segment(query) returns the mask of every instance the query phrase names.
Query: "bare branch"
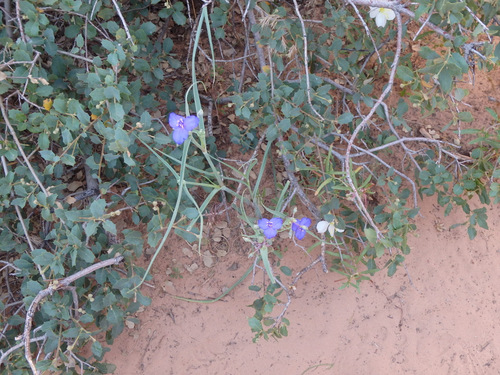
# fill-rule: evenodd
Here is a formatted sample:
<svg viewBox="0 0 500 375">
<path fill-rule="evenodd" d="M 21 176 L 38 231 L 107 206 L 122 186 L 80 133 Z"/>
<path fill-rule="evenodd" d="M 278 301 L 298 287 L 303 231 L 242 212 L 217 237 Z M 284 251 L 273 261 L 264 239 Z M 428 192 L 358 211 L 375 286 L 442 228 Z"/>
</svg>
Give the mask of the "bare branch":
<svg viewBox="0 0 500 375">
<path fill-rule="evenodd" d="M 304 46 L 303 50 L 304 58 L 304 63 L 305 67 L 304 67 L 306 79 L 306 91 L 308 102 L 310 106 L 312 111 L 324 122 L 324 118 L 317 112 L 312 103 L 311 96 L 311 89 L 309 73 L 309 64 L 308 49 L 307 34 L 304 22 L 298 6 L 297 0 L 293 0 L 294 5 L 296 14 L 299 19 L 301 26 Z"/>
<path fill-rule="evenodd" d="M 38 185 L 47 197 L 49 197 L 49 193 L 41 182 L 23 150 L 23 148 L 17 137 L 16 133 L 9 120 L 8 115 L 3 104 L 3 100 L 4 100 L 2 96 L 0 96 L 0 108 L 2 115 L 12 137 L 28 168 L 29 169 Z"/>
<path fill-rule="evenodd" d="M 370 118 L 372 117 L 376 110 L 381 104 L 386 96 L 392 89 L 401 51 L 402 41 L 402 24 L 400 12 L 395 12 L 397 21 L 397 41 L 396 50 L 388 82 L 384 90 L 368 114 L 356 128 L 350 138 L 346 148 L 344 166 L 348 183 L 355 197 L 355 202 L 362 212 L 361 212 L 368 222 L 377 233 L 377 237 L 381 238 L 382 234 L 373 220 L 360 196 L 352 179 L 351 172 L 351 157 L 350 155 L 353 144 L 359 133 L 367 124 Z"/>
<path fill-rule="evenodd" d="M 127 38 L 130 42 L 133 46 L 134 44 L 134 43 L 130 33 L 129 30 L 128 26 L 122 14 L 119 6 L 116 0 L 112 0 L 112 2 L 114 6 L 121 21 L 127 36 Z"/>
<path fill-rule="evenodd" d="M 99 269 L 113 265 L 119 264 L 124 258 L 120 254 L 120 256 L 102 261 L 92 265 L 80 271 L 57 282 L 53 282 L 46 288 L 40 291 L 35 297 L 31 303 L 26 314 L 25 325 L 23 336 L 23 341 L 25 348 L 25 356 L 34 375 L 40 375 L 33 361 L 30 348 L 31 338 L 30 340 L 30 335 L 33 317 L 36 309 L 42 300 L 56 291 L 61 290 L 72 289 L 69 285 L 80 278 L 85 276 Z"/>
</svg>

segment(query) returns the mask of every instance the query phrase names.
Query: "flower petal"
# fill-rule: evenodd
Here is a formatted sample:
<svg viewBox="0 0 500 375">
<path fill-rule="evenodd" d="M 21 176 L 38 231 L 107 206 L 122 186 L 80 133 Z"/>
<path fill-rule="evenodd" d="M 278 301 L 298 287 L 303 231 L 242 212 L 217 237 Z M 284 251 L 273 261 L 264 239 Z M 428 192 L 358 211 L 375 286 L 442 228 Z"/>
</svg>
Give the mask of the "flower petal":
<svg viewBox="0 0 500 375">
<path fill-rule="evenodd" d="M 295 232 L 295 234 L 298 240 L 302 240 L 305 236 L 306 234 L 306 230 L 302 228 L 299 227 Z"/>
<path fill-rule="evenodd" d="M 384 8 L 381 10 L 384 15 L 387 21 L 388 20 L 394 20 L 395 16 L 395 12 L 391 9 L 387 8 Z"/>
<path fill-rule="evenodd" d="M 370 13 L 369 11 L 370 18 L 374 18 L 379 14 L 380 10 L 380 8 L 374 7 L 370 7 Z"/>
<path fill-rule="evenodd" d="M 386 24 L 387 20 L 384 14 L 380 12 L 381 13 L 378 13 L 375 19 L 377 27 L 384 27 Z"/>
<path fill-rule="evenodd" d="M 317 223 L 316 228 L 319 233 L 325 233 L 329 227 L 329 225 L 330 223 L 326 221 L 321 221 Z"/>
<path fill-rule="evenodd" d="M 299 221 L 299 224 L 302 226 L 309 227 L 311 224 L 311 219 L 310 219 L 306 217 L 303 218 Z"/>
<path fill-rule="evenodd" d="M 184 119 L 184 117 L 176 114 L 172 112 L 169 116 L 169 124 L 174 130 L 178 128 L 180 128 L 179 127 L 178 123 Z"/>
<path fill-rule="evenodd" d="M 276 236 L 277 232 L 277 230 L 272 227 L 268 227 L 267 229 L 263 230 L 263 232 L 266 238 L 269 239 L 274 238 Z"/>
<path fill-rule="evenodd" d="M 335 223 L 330 223 L 328 227 L 328 231 L 330 235 L 331 236 L 333 237 L 335 233 L 335 232 L 337 229 L 334 224 Z"/>
<path fill-rule="evenodd" d="M 275 217 L 270 220 L 271 224 L 272 222 L 272 227 L 277 230 L 281 228 L 283 223 L 283 220 L 280 218 Z"/>
<path fill-rule="evenodd" d="M 180 127 L 176 128 L 175 127 L 172 135 L 172 137 L 176 144 L 180 145 L 184 143 L 187 139 L 189 135 L 189 132 L 186 130 Z"/>
<path fill-rule="evenodd" d="M 184 119 L 184 127 L 187 131 L 191 131 L 198 127 L 199 123 L 199 118 L 196 116 L 192 115 L 187 117 Z"/>
<path fill-rule="evenodd" d="M 268 228 L 268 224 L 269 220 L 265 218 L 261 218 L 263 219 L 258 220 L 258 225 L 261 230 L 266 230 Z"/>
</svg>

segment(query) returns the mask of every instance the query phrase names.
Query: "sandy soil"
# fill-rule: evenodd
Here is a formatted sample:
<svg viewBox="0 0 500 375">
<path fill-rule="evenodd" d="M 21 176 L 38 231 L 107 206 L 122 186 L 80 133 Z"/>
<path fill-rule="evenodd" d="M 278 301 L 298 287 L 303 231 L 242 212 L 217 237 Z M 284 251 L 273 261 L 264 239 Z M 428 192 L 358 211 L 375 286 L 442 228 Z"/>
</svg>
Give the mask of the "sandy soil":
<svg viewBox="0 0 500 375">
<path fill-rule="evenodd" d="M 323 274 L 319 267 L 305 275 L 299 283 L 296 297 L 291 304 L 288 316 L 291 322 L 287 339 L 254 342 L 246 319 L 254 313 L 248 306 L 256 296 L 247 289 L 249 278 L 222 301 L 212 304 L 199 304 L 172 299 L 163 289 L 192 298 L 215 296 L 239 278 L 250 264 L 237 249 L 231 249 L 226 257 L 211 269 L 201 267 L 191 275 L 184 270 L 182 278 L 161 286 L 170 257 L 160 260 L 155 267 L 157 274 L 156 289 L 148 291 L 153 298 L 153 304 L 140 315 L 141 325 L 126 331 L 116 341 L 105 360 L 118 365 L 116 374 L 218 374 L 222 375 L 245 374 L 437 374 L 500 374 L 500 337 L 498 292 L 496 288 L 500 285 L 500 233 L 494 229 L 500 227 L 500 208 L 488 209 L 490 231 L 479 230 L 475 241 L 469 241 L 463 227 L 448 231 L 448 227 L 460 219 L 459 211 L 447 218 L 442 218 L 442 211 L 430 200 L 423 202 L 422 217 L 417 219 L 418 231 L 410 240 L 412 251 L 406 263 L 413 285 L 403 268 L 391 279 L 381 272 L 370 281 L 362 284 L 360 293 L 354 289 L 338 290 L 342 282 L 336 273 Z M 293 268 L 295 273 L 309 260 L 300 249 L 291 248 L 286 256 L 297 265 Z M 173 262 L 191 262 L 181 252 Z M 228 267 L 235 263 L 239 265 L 237 270 L 227 271 Z"/>
</svg>

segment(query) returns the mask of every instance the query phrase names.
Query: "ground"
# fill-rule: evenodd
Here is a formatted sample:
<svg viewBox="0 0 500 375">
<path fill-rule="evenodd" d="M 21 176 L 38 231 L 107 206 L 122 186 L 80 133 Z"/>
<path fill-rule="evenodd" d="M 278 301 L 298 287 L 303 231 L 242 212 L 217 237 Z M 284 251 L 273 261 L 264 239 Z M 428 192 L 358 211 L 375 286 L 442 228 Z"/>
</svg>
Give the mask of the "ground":
<svg viewBox="0 0 500 375">
<path fill-rule="evenodd" d="M 176 300 L 165 293 L 159 282 L 169 263 L 161 259 L 155 267 L 157 271 L 156 288 L 148 290 L 154 301 L 140 316 L 141 324 L 125 331 L 116 341 L 105 359 L 118 365 L 116 375 L 147 374 L 218 374 L 222 375 L 245 374 L 431 374 L 500 374 L 500 327 L 498 323 L 499 306 L 497 287 L 500 283 L 500 233 L 494 229 L 500 227 L 500 209 L 496 207 L 488 210 L 491 231 L 481 230 L 474 241 L 468 241 L 464 228 L 446 229 L 461 216 L 458 212 L 446 218 L 436 204 L 428 200 L 422 203 L 422 215 L 417 219 L 418 231 L 410 240 L 412 251 L 406 262 L 408 274 L 402 269 L 391 279 L 381 272 L 370 281 L 361 285 L 361 293 L 352 288 L 340 290 L 339 275 L 334 273 L 323 274 L 320 268 L 306 274 L 299 284 L 288 315 L 291 322 L 287 339 L 254 342 L 246 320 L 254 312 L 248 306 L 255 297 L 248 289 L 249 278 L 221 301 L 213 304 L 201 304 Z M 226 258 L 215 266 L 216 271 L 224 271 L 236 261 L 240 268 L 233 271 L 211 273 L 204 267 L 175 281 L 167 290 L 193 298 L 214 297 L 236 281 L 250 264 L 236 249 L 231 249 Z M 307 262 L 307 256 L 297 249 L 289 249 L 296 254 L 292 259 L 299 264 Z"/>
</svg>

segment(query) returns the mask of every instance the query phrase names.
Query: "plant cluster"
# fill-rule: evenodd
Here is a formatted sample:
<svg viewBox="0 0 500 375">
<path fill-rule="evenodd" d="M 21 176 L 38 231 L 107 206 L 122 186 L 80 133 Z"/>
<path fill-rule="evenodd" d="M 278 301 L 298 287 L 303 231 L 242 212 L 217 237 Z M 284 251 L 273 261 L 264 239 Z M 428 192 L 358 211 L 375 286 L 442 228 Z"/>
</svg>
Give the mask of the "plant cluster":
<svg viewBox="0 0 500 375">
<path fill-rule="evenodd" d="M 4 271 L 0 304 L 0 369 L 3 374 L 40 373 L 47 371 L 70 373 L 110 373 L 114 365 L 102 362 L 107 348 L 139 309 L 151 301 L 140 292 L 154 262 L 173 232 L 190 242 L 201 241 L 207 215 L 235 211 L 242 223 L 242 238 L 251 245 L 254 262 L 244 277 L 262 270 L 266 280 L 261 286 L 254 280 L 250 289 L 257 294 L 249 324 L 256 337 L 286 337 L 289 322 L 284 315 L 292 300 L 294 287 L 304 273 L 317 264 L 344 277 L 343 287 L 356 286 L 383 268 L 392 276 L 410 252 L 406 237 L 415 227 L 419 196 L 435 196 L 447 215 L 458 205 L 466 213 L 469 238 L 476 236 L 476 226 L 487 228 L 486 207 L 471 209 L 470 199 L 476 195 L 483 205 L 500 202 L 500 136 L 498 113 L 487 107 L 492 120 L 478 129 L 462 128 L 474 120 L 471 113 L 462 109 L 468 92 L 455 84 L 476 69 L 493 69 L 500 61 L 498 2 L 445 0 L 408 2 L 352 0 L 338 1 L 324 0 L 301 4 L 294 0 L 272 2 L 205 0 L 195 6 L 192 1 L 116 1 L 18 0 L 0 12 L 0 98 L 1 120 L 0 153 L 3 175 L 0 179 L 0 265 Z M 277 232 L 288 230 L 299 242 L 309 235 L 316 240 L 306 251 L 316 256 L 294 276 L 286 261 Z M 455 143 L 433 138 L 405 119 L 410 107 L 418 108 L 423 116 L 444 110 L 451 112 L 451 121 L 438 130 L 458 136 Z M 251 154 L 241 165 L 224 158 L 223 137 Z M 275 181 L 276 195 L 269 199 L 262 194 L 264 175 L 269 169 L 286 177 Z M 213 113 L 232 119 L 226 132 L 215 134 Z M 155 250 L 146 270 L 135 264 L 146 246 Z M 292 205 L 301 206 L 302 218 L 296 219 Z M 459 146 L 467 141 L 471 151 L 466 154 Z M 397 105 L 392 102 L 391 91 L 398 91 Z"/>
</svg>

